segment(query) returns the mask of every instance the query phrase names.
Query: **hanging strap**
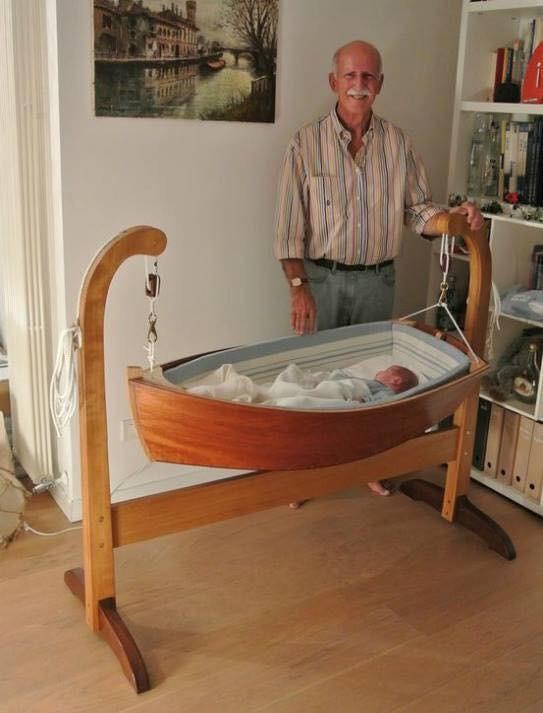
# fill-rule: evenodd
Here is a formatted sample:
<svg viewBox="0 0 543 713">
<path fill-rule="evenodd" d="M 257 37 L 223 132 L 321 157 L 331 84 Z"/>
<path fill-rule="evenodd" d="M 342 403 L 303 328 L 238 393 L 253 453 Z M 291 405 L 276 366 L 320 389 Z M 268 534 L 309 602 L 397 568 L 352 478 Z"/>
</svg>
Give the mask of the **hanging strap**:
<svg viewBox="0 0 543 713">
<path fill-rule="evenodd" d="M 148 258 L 145 256 L 145 292 L 149 302 L 148 328 L 147 337 L 147 345 L 143 347 L 147 354 L 147 359 L 150 371 L 154 370 L 155 360 L 155 346 L 158 340 L 158 336 L 156 328 L 156 324 L 158 317 L 155 308 L 155 304 L 160 292 L 161 279 L 158 273 L 158 260 L 154 259 L 154 271 L 150 272 L 148 268 Z"/>
</svg>

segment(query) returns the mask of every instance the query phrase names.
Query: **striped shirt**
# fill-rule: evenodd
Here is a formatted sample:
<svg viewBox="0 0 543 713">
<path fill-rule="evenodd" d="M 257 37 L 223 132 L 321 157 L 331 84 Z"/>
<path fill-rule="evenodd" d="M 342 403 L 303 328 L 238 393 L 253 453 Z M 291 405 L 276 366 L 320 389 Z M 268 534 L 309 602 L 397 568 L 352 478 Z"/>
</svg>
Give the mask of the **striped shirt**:
<svg viewBox="0 0 543 713">
<path fill-rule="evenodd" d="M 373 114 L 361 148 L 353 160 L 347 149 L 352 135 L 343 127 L 334 108 L 329 114 L 299 130 L 288 146 L 283 163 L 278 192 L 274 254 L 277 259 L 296 258 L 329 259 L 348 264 L 375 264 L 394 258 L 399 253 L 403 224 L 421 234 L 428 219 L 444 210 L 432 203 L 424 166 L 414 150 L 410 139 L 396 126 Z"/>
</svg>

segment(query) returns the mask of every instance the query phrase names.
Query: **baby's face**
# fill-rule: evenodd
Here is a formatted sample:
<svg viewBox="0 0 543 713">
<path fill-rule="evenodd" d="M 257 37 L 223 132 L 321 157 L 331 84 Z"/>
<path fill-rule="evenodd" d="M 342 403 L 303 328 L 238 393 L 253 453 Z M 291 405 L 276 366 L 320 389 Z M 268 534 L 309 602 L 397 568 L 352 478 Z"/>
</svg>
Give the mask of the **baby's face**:
<svg viewBox="0 0 543 713">
<path fill-rule="evenodd" d="M 375 379 L 381 383 L 387 386 L 395 393 L 400 393 L 418 384 L 418 379 L 416 375 L 408 369 L 404 367 L 394 365 L 377 373 Z"/>
</svg>

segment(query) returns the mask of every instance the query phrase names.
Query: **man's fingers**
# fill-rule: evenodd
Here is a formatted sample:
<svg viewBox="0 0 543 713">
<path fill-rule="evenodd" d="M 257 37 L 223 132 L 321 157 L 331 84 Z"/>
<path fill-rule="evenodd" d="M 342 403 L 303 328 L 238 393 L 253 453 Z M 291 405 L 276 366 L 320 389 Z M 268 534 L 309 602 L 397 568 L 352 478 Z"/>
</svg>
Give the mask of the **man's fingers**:
<svg viewBox="0 0 543 713">
<path fill-rule="evenodd" d="M 316 309 L 313 296 L 305 290 L 292 295 L 291 310 L 291 327 L 296 334 L 301 335 L 311 333 L 315 330 L 315 323 Z"/>
<path fill-rule="evenodd" d="M 307 316 L 307 320 L 306 325 L 308 334 L 309 333 L 314 333 L 315 331 L 316 314 L 314 310 L 312 311 Z"/>
<path fill-rule="evenodd" d="M 300 335 L 304 334 L 313 333 L 315 330 L 315 314 L 314 310 L 308 310 L 300 309 L 302 310 L 291 312 L 291 327 L 295 333 Z"/>
</svg>

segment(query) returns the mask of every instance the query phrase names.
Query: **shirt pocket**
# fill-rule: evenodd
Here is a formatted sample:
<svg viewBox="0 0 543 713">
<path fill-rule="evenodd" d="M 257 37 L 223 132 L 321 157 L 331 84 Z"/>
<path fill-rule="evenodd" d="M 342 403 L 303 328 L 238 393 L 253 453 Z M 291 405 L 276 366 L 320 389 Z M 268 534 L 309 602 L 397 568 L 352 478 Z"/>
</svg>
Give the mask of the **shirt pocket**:
<svg viewBox="0 0 543 713">
<path fill-rule="evenodd" d="M 337 238 L 346 225 L 348 214 L 345 183 L 338 176 L 311 176 L 309 189 L 310 197 L 310 222 L 312 230 L 314 236 L 329 239 Z"/>
</svg>

